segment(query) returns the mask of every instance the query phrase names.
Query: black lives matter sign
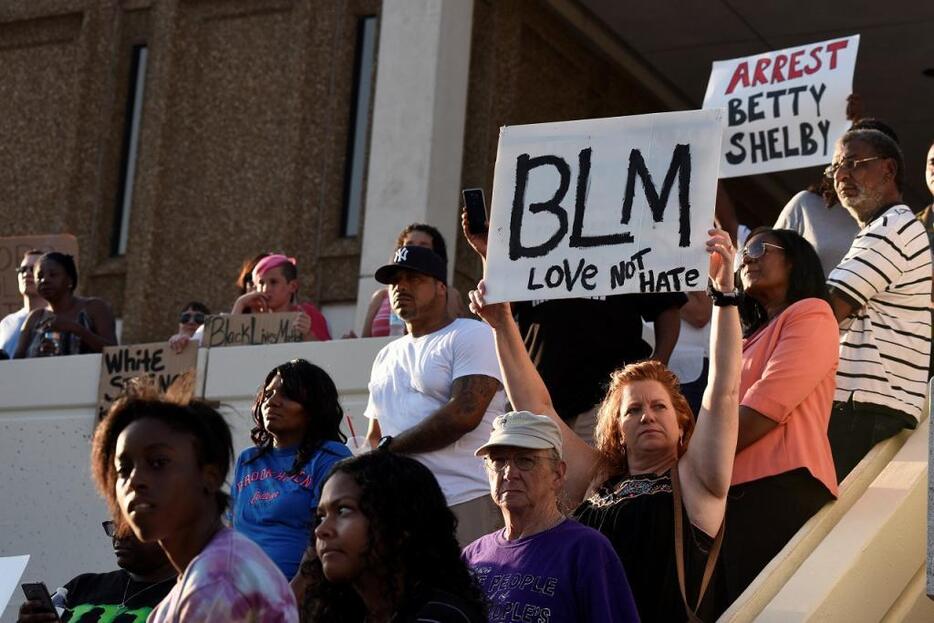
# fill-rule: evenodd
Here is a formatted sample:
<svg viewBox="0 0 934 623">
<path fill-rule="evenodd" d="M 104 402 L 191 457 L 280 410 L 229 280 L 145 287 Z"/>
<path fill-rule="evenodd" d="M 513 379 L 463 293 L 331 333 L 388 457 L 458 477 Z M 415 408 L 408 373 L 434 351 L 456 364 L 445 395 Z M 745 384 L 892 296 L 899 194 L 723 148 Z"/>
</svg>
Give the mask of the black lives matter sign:
<svg viewBox="0 0 934 623">
<path fill-rule="evenodd" d="M 505 127 L 501 130 L 495 172 L 485 281 L 488 302 L 599 296 L 637 292 L 650 293 L 696 290 L 705 288 L 707 260 L 704 245 L 713 220 L 723 115 L 719 110 L 695 111 Z"/>
<path fill-rule="evenodd" d="M 747 57 L 714 62 L 703 105 L 705 109 L 721 108 L 726 112 L 720 176 L 726 178 L 828 164 L 831 160 L 835 142 L 850 127 L 846 115 L 846 98 L 851 92 L 859 40 L 859 35 L 774 51 Z"/>
</svg>

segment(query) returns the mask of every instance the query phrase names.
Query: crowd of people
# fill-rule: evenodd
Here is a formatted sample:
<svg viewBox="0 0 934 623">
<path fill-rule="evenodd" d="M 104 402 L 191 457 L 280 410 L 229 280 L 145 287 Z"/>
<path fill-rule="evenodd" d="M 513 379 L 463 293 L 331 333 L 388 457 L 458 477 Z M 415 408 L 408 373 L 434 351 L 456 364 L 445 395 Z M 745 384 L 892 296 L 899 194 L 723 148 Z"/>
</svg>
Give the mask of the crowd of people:
<svg viewBox="0 0 934 623">
<path fill-rule="evenodd" d="M 122 571 L 77 577 L 52 598 L 74 622 L 92 607 L 144 613 L 150 621 L 480 622 L 531 621 L 713 621 L 730 605 L 807 521 L 838 496 L 841 483 L 876 443 L 919 424 L 931 368 L 933 203 L 918 216 L 901 200 L 906 170 L 895 133 L 877 121 L 865 120 L 841 137 L 820 185 L 791 199 L 775 227 L 756 228 L 741 240 L 718 226 L 708 231 L 709 283 L 706 293 L 620 296 L 491 304 L 482 281 L 468 295 L 469 309 L 447 281 L 447 254 L 442 236 L 432 227 L 414 224 L 401 232 L 392 261 L 375 272 L 383 287 L 373 295 L 362 336 L 399 335 L 380 350 L 371 367 L 365 452 L 352 452 L 340 428 L 343 415 L 334 382 L 322 368 L 300 358 L 277 366 L 265 375 L 253 405 L 252 445 L 237 457 L 229 495 L 224 484 L 234 460 L 230 430 L 218 411 L 178 390 L 161 397 L 144 381 L 133 382 L 95 431 L 91 461 L 93 477 L 113 516 L 105 525 Z M 2 343 L 19 357 L 98 351 L 114 341 L 113 316 L 100 300 L 74 296 L 77 271 L 67 255 L 29 253 L 18 270 L 25 311 L 15 320 L 3 319 Z M 245 263 L 233 312 L 298 311 L 305 340 L 330 338 L 319 311 L 297 300 L 296 261 L 284 255 L 263 253 Z M 183 308 L 173 344 L 180 349 L 197 337 L 208 308 L 194 301 Z M 32 600 L 19 611 L 22 622 L 56 620 Z M 464 218 L 465 239 L 485 261 L 486 235 L 469 231 Z M 927 184 L 934 198 L 934 143 L 925 166 Z M 642 339 L 643 321 L 654 324 L 654 347 Z"/>
</svg>

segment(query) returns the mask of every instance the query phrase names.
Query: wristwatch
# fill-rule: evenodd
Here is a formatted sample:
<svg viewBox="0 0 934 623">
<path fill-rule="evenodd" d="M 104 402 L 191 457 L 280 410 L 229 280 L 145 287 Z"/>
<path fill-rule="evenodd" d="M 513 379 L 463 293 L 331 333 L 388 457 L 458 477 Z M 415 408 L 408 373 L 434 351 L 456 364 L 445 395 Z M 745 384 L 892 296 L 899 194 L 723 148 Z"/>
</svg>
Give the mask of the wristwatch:
<svg viewBox="0 0 934 623">
<path fill-rule="evenodd" d="M 384 436 L 379 439 L 376 448 L 382 450 L 389 450 L 389 447 L 393 440 L 393 436 Z"/>
</svg>

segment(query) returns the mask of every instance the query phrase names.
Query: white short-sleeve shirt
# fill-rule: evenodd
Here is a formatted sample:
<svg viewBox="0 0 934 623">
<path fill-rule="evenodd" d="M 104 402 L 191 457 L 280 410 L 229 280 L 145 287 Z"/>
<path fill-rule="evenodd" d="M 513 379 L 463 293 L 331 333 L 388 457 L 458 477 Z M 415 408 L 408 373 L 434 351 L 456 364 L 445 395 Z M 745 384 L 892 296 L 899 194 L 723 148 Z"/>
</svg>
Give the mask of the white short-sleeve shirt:
<svg viewBox="0 0 934 623">
<path fill-rule="evenodd" d="M 383 348 L 373 363 L 369 385 L 369 400 L 364 415 L 378 421 L 383 435 L 395 436 L 416 425 L 445 405 L 450 399 L 453 380 L 470 375 L 483 375 L 502 382 L 492 331 L 488 326 L 475 320 L 459 318 L 438 331 L 420 337 L 402 336 Z M 475 450 L 488 440 L 494 418 L 505 412 L 506 399 L 501 388 L 491 400 L 480 424 L 453 444 L 438 451 L 412 455 L 434 472 L 450 506 L 489 495 L 489 484 L 481 459 L 473 455 Z"/>
</svg>

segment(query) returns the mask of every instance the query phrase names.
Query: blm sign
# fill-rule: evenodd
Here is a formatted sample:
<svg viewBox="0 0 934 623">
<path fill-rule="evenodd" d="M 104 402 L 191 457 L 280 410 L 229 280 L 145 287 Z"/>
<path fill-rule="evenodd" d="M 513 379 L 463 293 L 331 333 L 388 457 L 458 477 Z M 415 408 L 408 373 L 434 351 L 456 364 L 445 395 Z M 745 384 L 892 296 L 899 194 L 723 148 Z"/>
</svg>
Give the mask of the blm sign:
<svg viewBox="0 0 934 623">
<path fill-rule="evenodd" d="M 301 312 L 282 312 L 278 313 L 268 313 L 223 315 L 212 315 L 205 319 L 201 346 L 209 348 L 233 346 L 272 344 L 303 341 L 302 335 L 295 327 L 295 322 Z"/>
<path fill-rule="evenodd" d="M 859 39 L 857 35 L 849 37 L 773 51 L 747 57 L 714 62 L 702 107 L 726 109 L 727 119 L 722 146 L 721 177 L 726 178 L 828 164 L 832 158 L 834 143 L 851 125 L 846 117 L 846 99 L 851 92 Z"/>
<path fill-rule="evenodd" d="M 707 260 L 704 243 L 713 220 L 722 130 L 720 110 L 705 110 L 505 127 L 501 130 L 494 179 L 485 281 L 488 302 L 587 297 L 638 292 L 670 292 L 705 289 Z"/>
</svg>

